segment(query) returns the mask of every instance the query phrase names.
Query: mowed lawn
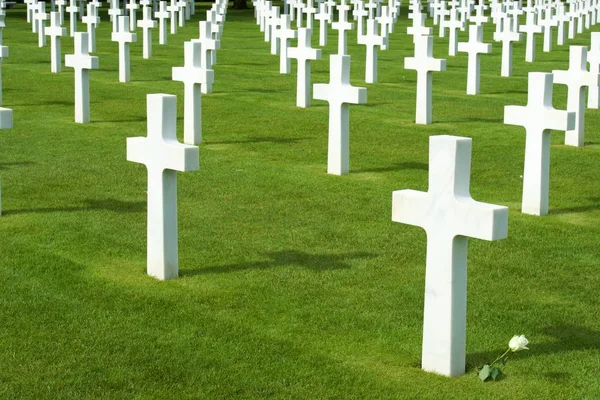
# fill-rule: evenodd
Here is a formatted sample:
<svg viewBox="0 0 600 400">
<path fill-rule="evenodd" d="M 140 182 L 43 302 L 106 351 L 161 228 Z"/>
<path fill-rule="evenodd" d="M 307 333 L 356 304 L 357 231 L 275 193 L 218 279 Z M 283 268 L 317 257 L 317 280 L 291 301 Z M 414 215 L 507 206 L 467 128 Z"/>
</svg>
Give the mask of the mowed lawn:
<svg viewBox="0 0 600 400">
<path fill-rule="evenodd" d="M 368 87 L 368 104 L 350 107 L 351 173 L 344 177 L 326 175 L 328 104 L 318 100 L 308 109 L 295 108 L 295 60 L 292 75 L 279 74 L 279 57 L 271 55 L 251 11 L 228 11 L 217 61 L 213 94 L 202 96 L 203 135 L 200 171 L 178 174 L 180 280 L 161 282 L 146 276 L 146 167 L 126 161 L 126 137 L 146 136 L 146 94 L 170 93 L 178 96 L 178 138 L 183 136 L 183 84 L 171 81 L 171 67 L 183 65 L 183 42 L 198 37 L 198 23 L 209 4 L 198 4 L 198 13 L 163 46 L 158 46 L 158 30 L 154 30 L 154 57 L 142 60 L 141 29 L 131 51 L 131 83 L 118 83 L 118 45 L 110 40 L 111 25 L 104 6 L 97 35 L 100 69 L 91 71 L 91 124 L 73 123 L 73 70 L 64 66 L 61 74 L 50 74 L 50 48 L 39 48 L 21 5 L 8 11 L 3 36 L 11 55 L 2 63 L 3 105 L 14 110 L 14 129 L 0 132 L 0 169 L 3 215 L 0 219 L 0 398 L 13 399 L 246 399 L 592 399 L 600 397 L 600 110 L 587 110 L 585 148 L 564 147 L 564 133 L 552 133 L 550 215 L 537 217 L 520 214 L 525 135 L 522 127 L 503 125 L 503 106 L 527 104 L 527 72 L 568 68 L 568 45 L 543 54 L 540 34 L 535 64 L 524 63 L 524 41 L 515 45 L 514 78 L 500 78 L 500 44 L 494 42 L 492 55 L 482 57 L 481 95 L 466 96 L 466 53 L 447 58 L 447 41 L 436 36 L 434 54 L 447 59 L 448 71 L 434 74 L 433 125 L 414 125 L 416 72 L 403 69 L 404 60 L 413 50 L 405 7 L 390 39 L 390 50 L 379 52 L 379 83 L 364 85 L 365 49 L 349 34 L 352 85 Z M 391 222 L 391 191 L 403 189 L 428 190 L 428 136 L 442 134 L 473 137 L 471 192 L 474 199 L 510 207 L 508 239 L 499 242 L 469 241 L 468 271 L 467 374 L 454 380 L 420 370 L 426 240 L 423 229 Z M 514 333 L 528 336 L 531 349 L 509 359 L 502 381 L 483 384 L 476 376 L 476 367 L 499 356 Z M 322 60 L 312 63 L 312 82 L 329 82 L 329 55 L 336 52 L 337 32 L 331 30 Z M 566 108 L 566 86 L 555 85 L 554 107 Z M 589 45 L 588 30 L 567 43 Z M 73 40 L 62 38 L 63 55 L 73 53 Z M 492 43 L 493 26 L 487 25 L 484 40 Z"/>
</svg>

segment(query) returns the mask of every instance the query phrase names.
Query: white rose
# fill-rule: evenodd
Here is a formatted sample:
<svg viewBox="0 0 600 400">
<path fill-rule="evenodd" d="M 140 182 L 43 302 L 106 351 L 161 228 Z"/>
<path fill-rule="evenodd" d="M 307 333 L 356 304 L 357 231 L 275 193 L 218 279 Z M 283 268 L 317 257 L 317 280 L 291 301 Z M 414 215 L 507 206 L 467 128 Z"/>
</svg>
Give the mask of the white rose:
<svg viewBox="0 0 600 400">
<path fill-rule="evenodd" d="M 525 349 L 529 349 L 526 347 L 528 343 L 528 339 L 523 335 L 517 336 L 515 335 L 509 342 L 509 348 L 514 352 L 520 351 Z"/>
</svg>

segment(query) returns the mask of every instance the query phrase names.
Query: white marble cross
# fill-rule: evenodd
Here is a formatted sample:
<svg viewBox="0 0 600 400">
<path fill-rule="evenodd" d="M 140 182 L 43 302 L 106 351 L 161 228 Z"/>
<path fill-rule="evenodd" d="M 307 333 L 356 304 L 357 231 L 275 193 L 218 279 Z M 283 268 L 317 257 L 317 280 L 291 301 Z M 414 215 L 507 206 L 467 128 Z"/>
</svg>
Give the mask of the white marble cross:
<svg viewBox="0 0 600 400">
<path fill-rule="evenodd" d="M 112 23 L 112 32 L 114 33 L 118 32 L 118 17 L 122 15 L 123 13 L 119 6 L 119 0 L 110 0 L 111 5 L 108 11 L 108 13 L 111 19 Z"/>
<path fill-rule="evenodd" d="M 158 19 L 159 25 L 159 44 L 163 45 L 167 43 L 167 27 L 166 20 L 170 18 L 170 14 L 167 10 L 166 1 L 160 1 L 159 11 L 154 12 L 154 16 Z"/>
<path fill-rule="evenodd" d="M 469 25 L 469 42 L 462 42 L 458 44 L 458 51 L 468 53 L 467 89 L 467 94 L 471 95 L 475 95 L 479 93 L 480 81 L 480 54 L 490 54 L 492 51 L 492 45 L 483 43 L 483 25 Z"/>
<path fill-rule="evenodd" d="M 60 25 L 63 25 L 64 23 L 64 16 L 65 6 L 67 5 L 67 1 L 65 0 L 56 0 L 55 3 L 56 6 L 58 10 L 60 18 Z"/>
<path fill-rule="evenodd" d="M 527 13 L 527 17 L 526 24 L 519 27 L 519 31 L 526 34 L 526 56 L 525 58 L 526 62 L 534 62 L 535 58 L 535 33 L 542 33 L 542 27 L 536 24 L 535 19 L 536 18 L 534 13 Z"/>
<path fill-rule="evenodd" d="M 502 25 L 503 28 L 501 32 L 495 32 L 493 37 L 495 41 L 499 41 L 502 42 L 502 47 L 501 76 L 506 77 L 512 77 L 513 44 L 513 42 L 522 41 L 522 34 L 512 30 L 511 25 L 511 18 L 505 17 Z"/>
<path fill-rule="evenodd" d="M 394 28 L 394 20 L 388 7 L 389 6 L 381 6 L 381 15 L 375 19 L 378 21 L 381 31 L 381 35 L 386 38 L 388 38 L 390 33 L 392 33 Z M 387 42 L 382 48 L 382 50 L 387 50 Z"/>
<path fill-rule="evenodd" d="M 584 127 L 585 105 L 585 87 L 600 86 L 599 75 L 587 71 L 587 48 L 584 46 L 570 46 L 569 57 L 569 69 L 565 71 L 553 70 L 554 78 L 554 83 L 564 84 L 568 87 L 567 110 L 576 113 L 575 127 L 566 131 L 565 142 L 566 145 L 581 147 L 584 145 Z"/>
<path fill-rule="evenodd" d="M 414 57 L 406 57 L 404 63 L 404 68 L 417 71 L 416 109 L 416 115 L 415 122 L 418 124 L 430 124 L 432 121 L 432 72 L 445 71 L 446 67 L 446 60 L 433 58 L 433 36 L 418 36 L 415 45 L 415 52 Z"/>
<path fill-rule="evenodd" d="M 127 160 L 147 165 L 148 174 L 147 239 L 147 274 L 161 280 L 178 278 L 177 179 L 176 171 L 193 171 L 199 169 L 199 151 L 198 147 L 178 143 L 176 136 L 176 96 L 164 94 L 148 94 L 147 99 L 147 122 L 148 136 L 127 138 Z"/>
<path fill-rule="evenodd" d="M 187 5 L 187 1 L 185 0 L 177 0 L 176 4 L 178 8 L 178 26 L 180 27 L 184 27 L 185 25 L 185 16 Z"/>
<path fill-rule="evenodd" d="M 201 63 L 202 68 L 208 69 L 212 69 L 212 53 L 220 48 L 220 40 L 217 40 L 212 37 L 212 32 L 211 23 L 206 21 L 201 21 L 199 24 L 199 38 L 191 41 L 201 43 L 201 48 L 202 52 Z M 203 94 L 208 94 L 212 93 L 212 82 L 208 82 L 202 85 L 201 89 Z"/>
<path fill-rule="evenodd" d="M 488 22 L 489 21 L 489 17 L 485 16 L 484 12 L 487 7 L 483 1 L 482 1 L 475 7 L 476 9 L 476 14 L 475 16 L 470 18 L 470 22 L 471 22 L 477 25 L 483 25 L 483 24 Z"/>
<path fill-rule="evenodd" d="M 358 0 L 354 9 L 352 13 L 353 17 L 357 22 L 357 39 L 364 34 L 364 18 L 368 16 L 368 11 L 364 8 L 364 4 L 362 0 Z"/>
<path fill-rule="evenodd" d="M 378 31 L 377 20 L 373 19 L 367 19 L 367 29 L 366 34 L 358 37 L 358 44 L 365 45 L 366 47 L 365 81 L 367 83 L 377 83 L 377 74 L 378 56 L 376 45 L 381 47 L 387 44 L 387 38 L 377 34 Z"/>
<path fill-rule="evenodd" d="M 60 25 L 60 16 L 58 12 L 50 12 L 50 26 L 45 29 L 45 34 L 50 37 L 51 65 L 51 73 L 60 73 L 62 64 L 61 49 L 61 36 L 66 35 L 66 28 L 62 28 Z"/>
<path fill-rule="evenodd" d="M 69 15 L 70 26 L 69 31 L 70 36 L 73 37 L 75 32 L 77 32 L 77 19 L 78 21 L 77 15 L 79 12 L 79 7 L 77 1 L 78 0 L 70 0 L 70 3 L 66 10 Z"/>
<path fill-rule="evenodd" d="M 329 128 L 327 173 L 335 175 L 343 175 L 349 173 L 349 104 L 365 104 L 367 100 L 367 89 L 362 87 L 355 87 L 350 84 L 350 55 L 330 55 L 330 82 L 326 84 L 315 84 L 313 88 L 313 99 L 324 100 L 329 103 Z"/>
<path fill-rule="evenodd" d="M 331 17 L 327 9 L 327 5 L 324 3 L 319 3 L 319 11 L 315 17 L 319 22 L 319 46 L 327 46 L 327 32 L 328 24 L 332 22 Z"/>
<path fill-rule="evenodd" d="M 139 21 L 138 25 L 142 28 L 143 36 L 143 59 L 149 59 L 152 55 L 152 34 L 151 29 L 156 28 L 158 22 L 152 19 L 152 11 L 150 7 L 143 7 L 143 18 Z"/>
<path fill-rule="evenodd" d="M 407 34 L 413 36 L 413 43 L 416 43 L 418 36 L 424 36 L 432 34 L 432 28 L 426 27 L 425 24 L 425 19 L 427 15 L 419 13 L 414 15 L 413 22 L 412 26 L 407 28 Z"/>
<path fill-rule="evenodd" d="M 290 39 L 297 37 L 297 31 L 291 29 L 291 23 L 289 15 L 281 15 L 281 27 L 278 31 L 278 37 L 280 41 L 280 73 L 285 74 L 289 74 L 291 69 L 291 65 L 290 60 L 288 56 L 288 51 Z"/>
<path fill-rule="evenodd" d="M 312 29 L 306 28 L 298 28 L 298 47 L 288 49 L 288 57 L 297 60 L 297 90 L 296 103 L 297 107 L 306 108 L 310 106 L 311 95 L 310 97 L 311 87 L 310 79 L 311 71 L 310 60 L 319 60 L 321 57 L 321 50 L 312 48 L 311 43 Z"/>
<path fill-rule="evenodd" d="M 88 42 L 87 33 L 83 32 L 76 32 L 74 40 L 74 54 L 65 55 L 65 66 L 74 68 L 75 90 L 75 122 L 80 123 L 86 123 L 90 121 L 90 97 L 89 74 L 89 69 L 99 69 L 99 61 L 98 57 L 90 55 L 88 49 Z"/>
<path fill-rule="evenodd" d="M 444 136 L 431 136 L 429 151 L 429 188 L 427 193 L 411 190 L 393 191 L 392 221 L 421 227 L 427 232 L 427 245 L 422 360 L 422 369 L 452 377 L 465 373 L 467 285 L 467 248 L 469 237 L 486 240 L 506 239 L 508 231 L 508 208 L 474 201 L 469 194 L 472 139 L 466 137 Z"/>
<path fill-rule="evenodd" d="M 590 72 L 594 74 L 600 73 L 600 32 L 592 32 L 591 37 L 590 48 L 587 53 L 587 62 L 590 66 Z M 590 86 L 588 89 L 588 98 L 587 107 L 591 109 L 599 109 L 600 91 L 600 86 Z"/>
<path fill-rule="evenodd" d="M 539 25 L 542 26 L 544 35 L 543 50 L 545 52 L 550 52 L 552 48 L 552 28 L 558 25 L 558 21 L 554 19 L 552 13 L 551 9 L 547 9 L 544 13 L 545 18 L 541 19 Z"/>
<path fill-rule="evenodd" d="M 565 5 L 560 2 L 557 6 L 557 11 L 556 18 L 558 26 L 557 33 L 557 45 L 564 45 L 565 31 L 565 23 L 570 22 L 572 17 L 566 13 Z"/>
<path fill-rule="evenodd" d="M 172 34 L 176 34 L 177 32 L 177 16 L 179 8 L 177 4 L 177 0 L 171 0 L 170 5 L 166 8 L 167 10 L 170 14 L 170 33 Z"/>
<path fill-rule="evenodd" d="M 82 18 L 82 22 L 87 25 L 88 41 L 88 49 L 91 53 L 96 51 L 96 45 L 95 32 L 96 26 L 100 23 L 100 19 L 97 14 L 97 10 L 95 5 L 90 2 L 87 6 L 87 15 Z"/>
<path fill-rule="evenodd" d="M 457 30 L 459 29 L 463 30 L 467 22 L 459 20 L 458 15 L 457 9 L 453 8 L 450 12 L 450 19 L 445 25 L 449 30 L 449 50 L 448 52 L 449 56 L 456 56 L 458 47 L 458 39 Z"/>
<path fill-rule="evenodd" d="M 523 126 L 526 131 L 525 161 L 523 179 L 522 213 L 537 215 L 544 215 L 548 214 L 549 196 L 550 137 L 551 130 L 558 130 L 565 131 L 574 127 L 575 123 L 575 113 L 554 109 L 552 105 L 553 77 L 551 73 L 533 72 L 529 74 L 527 106 L 505 106 L 504 119 L 504 124 Z"/>
<path fill-rule="evenodd" d="M 347 21 L 347 11 L 348 7 L 342 0 L 342 5 L 338 6 L 338 21 L 332 23 L 332 29 L 337 30 L 338 32 L 338 54 L 343 55 L 347 54 L 347 31 L 352 30 L 354 25 Z"/>
<path fill-rule="evenodd" d="M 306 28 L 313 30 L 313 18 L 314 14 L 316 14 L 317 10 L 313 5 L 313 0 L 307 0 L 307 3 L 303 10 L 303 14 L 307 15 L 306 16 Z"/>
<path fill-rule="evenodd" d="M 191 145 L 199 145 L 202 141 L 201 93 L 200 86 L 214 81 L 214 72 L 210 69 L 203 68 L 201 61 L 202 55 L 201 42 L 184 42 L 184 67 L 172 67 L 172 79 L 175 81 L 181 81 L 184 85 L 184 143 Z"/>
<path fill-rule="evenodd" d="M 267 40 L 270 41 L 270 51 L 272 55 L 279 55 L 280 43 L 278 33 L 281 23 L 281 17 L 279 7 L 272 7 L 272 15 L 268 22 L 267 26 L 265 28 L 265 36 L 270 30 L 270 36 Z"/>
<path fill-rule="evenodd" d="M 112 33 L 112 41 L 119 43 L 119 82 L 130 82 L 130 43 L 137 41 L 137 34 L 129 32 L 129 20 L 127 16 L 118 16 L 118 31 Z"/>
<path fill-rule="evenodd" d="M 34 16 L 36 23 L 37 27 L 38 39 L 38 47 L 44 47 L 46 44 L 45 26 L 45 22 L 49 17 L 48 13 L 44 10 L 46 9 L 45 2 L 38 2 L 38 7 L 37 11 Z"/>
<path fill-rule="evenodd" d="M 134 32 L 137 28 L 137 10 L 139 9 L 139 5 L 137 4 L 136 0 L 129 0 L 129 1 L 125 6 L 125 7 L 128 11 L 129 17 L 129 22 L 130 30 Z"/>
</svg>

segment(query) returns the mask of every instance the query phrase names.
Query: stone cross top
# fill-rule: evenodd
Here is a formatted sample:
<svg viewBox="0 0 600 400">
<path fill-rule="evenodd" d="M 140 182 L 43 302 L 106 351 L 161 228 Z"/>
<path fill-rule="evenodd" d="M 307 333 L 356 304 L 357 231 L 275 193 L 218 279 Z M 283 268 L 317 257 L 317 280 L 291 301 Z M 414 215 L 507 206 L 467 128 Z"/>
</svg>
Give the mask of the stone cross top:
<svg viewBox="0 0 600 400">
<path fill-rule="evenodd" d="M 378 28 L 377 20 L 373 19 L 369 19 L 367 22 L 367 27 L 366 34 L 359 36 L 357 42 L 362 45 L 366 45 L 366 57 L 365 80 L 366 83 L 373 83 L 377 82 L 377 50 L 376 46 L 382 47 L 387 43 L 388 39 L 377 34 Z"/>
<path fill-rule="evenodd" d="M 585 87 L 592 87 L 600 85 L 600 76 L 596 73 L 587 72 L 587 48 L 583 46 L 570 46 L 569 57 L 569 69 L 565 71 L 553 70 L 554 78 L 554 83 L 564 84 L 568 87 L 567 110 L 576 113 L 575 127 L 566 131 L 565 141 L 566 145 L 581 147 L 584 145 L 584 127 L 585 105 Z"/>
<path fill-rule="evenodd" d="M 445 71 L 446 67 L 446 59 L 433 59 L 433 40 L 432 36 L 419 36 L 416 40 L 414 57 L 406 57 L 404 65 L 405 69 L 417 70 L 416 113 L 415 123 L 419 124 L 430 124 L 432 121 L 432 72 L 437 71 Z"/>
<path fill-rule="evenodd" d="M 143 50 L 143 59 L 149 59 L 152 55 L 152 36 L 151 29 L 156 28 L 158 23 L 152 19 L 152 11 L 150 7 L 143 7 L 142 14 L 143 12 L 143 18 L 137 24 L 142 28 Z"/>
<path fill-rule="evenodd" d="M 311 69 L 310 60 L 317 60 L 321 58 L 321 50 L 312 48 L 311 43 L 312 30 L 308 28 L 298 28 L 298 47 L 288 49 L 289 58 L 293 58 L 297 60 L 298 67 L 297 70 L 297 89 L 296 104 L 298 107 L 305 108 L 309 107 L 311 98 L 310 94 L 311 90 L 310 77 Z"/>
<path fill-rule="evenodd" d="M 508 230 L 508 208 L 475 201 L 470 195 L 471 138 L 447 136 L 431 136 L 429 152 L 429 188 L 427 193 L 410 190 L 402 190 L 393 192 L 392 209 L 392 221 L 423 227 L 427 234 L 427 245 L 422 359 L 422 366 L 424 370 L 450 376 L 458 376 L 465 372 L 467 275 L 467 241 L 469 237 L 487 240 L 506 239 Z"/>
<path fill-rule="evenodd" d="M 468 53 L 467 91 L 467 94 L 474 95 L 479 93 L 480 79 L 480 54 L 490 54 L 492 50 L 491 44 L 483 43 L 483 25 L 471 25 L 469 28 L 469 41 L 459 43 L 458 48 L 459 51 Z"/>
<path fill-rule="evenodd" d="M 88 48 L 88 42 L 87 33 L 81 32 L 76 32 L 74 40 L 75 50 L 74 54 L 65 56 L 65 66 L 75 68 L 75 122 L 80 123 L 86 123 L 90 121 L 90 102 L 89 73 L 89 69 L 98 69 L 99 65 L 99 61 L 98 57 L 89 55 Z"/>
<path fill-rule="evenodd" d="M 526 131 L 526 139 L 525 162 L 523 180 L 522 213 L 545 216 L 548 212 L 550 149 L 550 130 L 562 130 L 573 129 L 575 122 L 575 113 L 554 109 L 552 105 L 553 79 L 552 73 L 529 73 L 527 106 L 505 106 L 504 119 L 504 124 L 523 126 Z"/>
<path fill-rule="evenodd" d="M 199 169 L 199 151 L 198 147 L 178 143 L 176 136 L 176 96 L 163 94 L 148 94 L 147 99 L 147 122 L 148 136 L 127 138 L 127 160 L 146 165 L 148 173 L 147 240 L 147 271 L 149 275 L 161 280 L 177 278 L 178 274 L 177 211 L 177 178 L 176 171 L 193 171 Z"/>
<path fill-rule="evenodd" d="M 159 11 L 154 12 L 154 16 L 158 19 L 159 25 L 159 44 L 163 45 L 167 43 L 167 26 L 166 21 L 170 15 L 167 10 L 166 1 L 160 1 Z"/>
<path fill-rule="evenodd" d="M 342 4 L 338 6 L 338 21 L 332 23 L 332 28 L 338 31 L 338 54 L 341 55 L 347 54 L 347 31 L 352 30 L 354 25 L 347 20 L 347 12 L 349 8 L 345 3 L 346 2 L 342 0 Z"/>
<path fill-rule="evenodd" d="M 184 82 L 184 143 L 192 145 L 197 145 L 202 142 L 201 117 L 201 95 L 200 86 L 213 81 L 213 70 L 202 68 L 201 60 L 202 56 L 201 42 L 184 42 L 184 67 L 173 67 L 172 72 L 172 80 Z"/>
<path fill-rule="evenodd" d="M 328 162 L 327 173 L 337 175 L 341 175 L 349 173 L 349 104 L 365 104 L 367 100 L 367 88 L 355 87 L 350 84 L 350 56 L 344 55 L 330 55 L 330 82 L 326 84 L 315 84 L 313 98 L 320 100 L 326 100 L 329 104 L 329 128 L 328 151 Z"/>
<path fill-rule="evenodd" d="M 51 12 L 50 15 L 51 17 L 50 26 L 45 29 L 45 35 L 50 36 L 51 52 L 51 73 L 57 73 L 61 72 L 62 61 L 61 52 L 61 41 L 60 37 L 66 35 L 66 28 L 62 28 L 60 25 L 60 16 L 58 12 Z"/>
<path fill-rule="evenodd" d="M 118 16 L 118 31 L 112 33 L 112 41 L 119 42 L 119 78 L 120 82 L 130 82 L 130 43 L 137 41 L 137 34 L 129 32 L 129 18 L 126 16 Z"/>
</svg>

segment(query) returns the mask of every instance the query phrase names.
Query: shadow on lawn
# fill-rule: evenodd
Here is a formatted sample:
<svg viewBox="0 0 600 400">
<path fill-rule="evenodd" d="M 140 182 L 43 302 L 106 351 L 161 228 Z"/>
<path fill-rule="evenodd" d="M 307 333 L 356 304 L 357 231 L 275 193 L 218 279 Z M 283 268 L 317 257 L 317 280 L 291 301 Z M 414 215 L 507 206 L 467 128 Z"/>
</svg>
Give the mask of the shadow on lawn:
<svg viewBox="0 0 600 400">
<path fill-rule="evenodd" d="M 550 209 L 549 214 L 552 215 L 558 215 L 583 212 L 600 210 L 600 198 L 589 198 L 588 201 L 595 203 L 590 205 L 582 206 L 572 207 L 554 210 Z"/>
<path fill-rule="evenodd" d="M 348 269 L 351 267 L 344 260 L 357 259 L 372 258 L 376 256 L 375 254 L 363 252 L 355 252 L 337 255 L 327 254 L 310 254 L 305 252 L 293 250 L 286 250 L 284 251 L 265 253 L 271 260 L 265 261 L 242 263 L 228 265 L 207 267 L 197 270 L 180 270 L 181 276 L 188 276 L 212 274 L 235 272 L 252 269 L 268 269 L 286 266 L 298 266 L 316 271 Z"/>
<path fill-rule="evenodd" d="M 530 350 L 520 352 L 516 357 L 521 358 L 536 357 L 541 355 L 554 354 L 565 352 L 580 351 L 600 348 L 600 331 L 590 329 L 564 323 L 559 323 L 541 328 L 538 332 L 534 332 L 526 335 L 530 341 L 529 346 Z M 492 351 L 476 353 L 467 355 L 467 370 L 476 368 L 476 367 L 490 362 L 505 351 L 507 347 L 503 347 Z M 548 342 L 536 343 L 535 337 L 536 333 L 555 338 Z"/>
<path fill-rule="evenodd" d="M 256 138 L 250 138 L 243 140 L 236 140 L 226 141 L 228 140 L 220 141 L 208 141 L 204 142 L 205 146 L 209 147 L 212 145 L 235 144 L 240 144 L 263 143 L 297 143 L 306 139 L 300 138 L 289 138 L 267 137 L 260 137 Z"/>
<path fill-rule="evenodd" d="M 396 163 L 389 167 L 374 168 L 368 169 L 352 170 L 351 173 L 358 173 L 356 174 L 365 173 L 390 172 L 405 170 L 411 169 L 415 170 L 419 170 L 428 171 L 429 168 L 427 163 L 411 162 L 403 162 L 401 163 Z"/>
<path fill-rule="evenodd" d="M 95 200 L 97 199 L 88 199 L 85 206 L 73 207 L 40 208 L 13 210 L 3 210 L 3 215 L 6 216 L 22 214 L 39 213 L 69 212 L 92 211 L 103 210 L 121 213 L 142 212 L 146 210 L 146 201 L 124 201 L 113 199 Z"/>
<path fill-rule="evenodd" d="M 20 166 L 25 166 L 34 164 L 33 162 L 29 161 L 17 161 L 15 162 L 0 162 L 0 170 L 7 169 L 9 168 L 7 167 Z"/>
</svg>

